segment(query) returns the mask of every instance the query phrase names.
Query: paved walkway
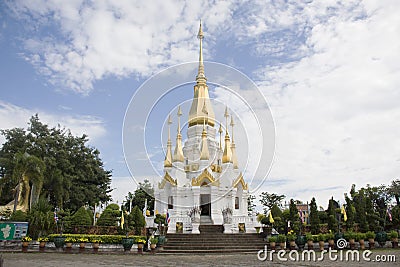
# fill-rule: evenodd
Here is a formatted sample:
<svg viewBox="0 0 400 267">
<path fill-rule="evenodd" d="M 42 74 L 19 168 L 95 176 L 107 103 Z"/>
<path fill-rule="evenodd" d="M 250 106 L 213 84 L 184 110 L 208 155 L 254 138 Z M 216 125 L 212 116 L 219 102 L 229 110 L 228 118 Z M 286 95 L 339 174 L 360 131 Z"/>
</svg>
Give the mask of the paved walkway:
<svg viewBox="0 0 400 267">
<path fill-rule="evenodd" d="M 78 254 L 56 253 L 24 253 L 18 252 L 10 253 L 0 252 L 4 260 L 3 267 L 26 267 L 68 266 L 110 266 L 206 266 L 329 266 L 361 266 L 365 267 L 372 266 L 400 266 L 400 250 L 387 249 L 383 250 L 373 250 L 369 258 L 372 260 L 368 262 L 362 259 L 362 254 L 360 261 L 334 261 L 330 260 L 328 255 L 325 255 L 324 260 L 312 262 L 308 261 L 303 261 L 297 262 L 289 260 L 285 262 L 277 260 L 277 255 L 274 255 L 272 263 L 269 259 L 262 261 L 258 260 L 257 253 L 251 254 L 239 254 L 217 255 L 213 254 L 199 255 L 184 255 L 180 254 L 176 255 L 162 254 L 149 255 L 127 254 Z M 379 263 L 375 261 L 377 255 L 379 259 L 388 258 L 390 254 L 395 257 L 389 262 Z M 317 252 L 316 256 L 319 257 L 321 254 Z M 289 259 L 289 255 L 284 256 Z"/>
</svg>

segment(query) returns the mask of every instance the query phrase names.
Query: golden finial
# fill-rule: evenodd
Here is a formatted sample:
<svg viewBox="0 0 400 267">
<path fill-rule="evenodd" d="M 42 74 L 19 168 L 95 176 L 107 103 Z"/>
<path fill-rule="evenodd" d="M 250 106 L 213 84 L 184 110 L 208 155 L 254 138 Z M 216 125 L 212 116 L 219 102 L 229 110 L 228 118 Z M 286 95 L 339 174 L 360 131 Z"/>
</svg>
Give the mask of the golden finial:
<svg viewBox="0 0 400 267">
<path fill-rule="evenodd" d="M 232 154 L 230 142 L 230 138 L 228 132 L 228 119 L 229 117 L 228 108 L 226 107 L 224 115 L 226 119 L 226 129 L 225 142 L 224 151 L 222 159 L 222 162 L 225 163 L 232 162 Z"/>
<path fill-rule="evenodd" d="M 222 150 L 222 133 L 223 131 L 221 123 L 220 124 L 219 131 L 218 131 L 220 136 L 220 140 L 219 144 L 220 146 L 220 150 Z"/>
<path fill-rule="evenodd" d="M 164 163 L 164 167 L 172 167 L 172 153 L 171 149 L 172 145 L 170 135 L 170 126 L 172 123 L 171 115 L 169 115 L 168 122 L 168 133 L 167 150 L 166 155 Z"/>
<path fill-rule="evenodd" d="M 206 79 L 204 71 L 203 55 L 202 40 L 204 39 L 204 35 L 203 33 L 201 20 L 200 19 L 200 24 L 199 31 L 197 37 L 198 38 L 200 43 L 199 47 L 200 51 L 199 56 L 199 63 L 198 74 L 196 78 L 196 82 L 199 84 L 205 84 L 207 79 Z"/>
<path fill-rule="evenodd" d="M 180 125 L 180 118 L 182 115 L 181 107 L 179 105 L 177 114 L 178 118 L 178 134 L 182 133 L 181 132 Z"/>
<path fill-rule="evenodd" d="M 178 118 L 178 124 L 177 131 L 176 144 L 173 159 L 174 162 L 180 161 L 178 162 L 183 162 L 184 160 L 182 145 L 182 139 L 180 125 L 180 118 L 182 115 L 181 107 L 179 105 L 177 114 Z"/>
<path fill-rule="evenodd" d="M 227 105 L 225 111 L 224 116 L 226 119 L 226 135 L 229 136 L 228 131 L 228 121 L 229 115 Z"/>
</svg>

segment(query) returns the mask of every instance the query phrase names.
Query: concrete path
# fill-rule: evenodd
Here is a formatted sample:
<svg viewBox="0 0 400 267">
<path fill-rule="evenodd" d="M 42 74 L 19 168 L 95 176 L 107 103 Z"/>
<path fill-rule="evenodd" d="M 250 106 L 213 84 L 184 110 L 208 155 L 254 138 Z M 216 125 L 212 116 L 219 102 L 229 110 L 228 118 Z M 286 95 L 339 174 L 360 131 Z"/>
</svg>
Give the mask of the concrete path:
<svg viewBox="0 0 400 267">
<path fill-rule="evenodd" d="M 268 258 L 264 261 L 258 260 L 257 253 L 251 254 L 242 254 L 214 255 L 210 254 L 200 255 L 185 255 L 181 254 L 173 255 L 157 254 L 153 255 L 149 254 L 142 255 L 134 254 L 78 254 L 56 253 L 23 253 L 19 252 L 9 253 L 0 253 L 4 260 L 3 267 L 26 267 L 69 266 L 110 266 L 206 266 L 329 266 L 361 266 L 365 267 L 372 266 L 400 266 L 400 250 L 387 249 L 381 250 L 372 250 L 372 254 L 368 258 L 372 260 L 368 262 L 361 258 L 360 261 L 337 261 L 330 260 L 328 255 L 324 255 L 323 261 L 290 261 L 289 254 L 285 254 L 288 261 L 280 261 L 275 254 L 272 261 Z M 389 262 L 376 262 L 377 256 L 381 259 L 385 258 L 387 261 L 390 255 L 391 258 Z M 322 254 L 316 253 L 317 259 Z M 293 253 L 292 257 L 297 257 Z"/>
</svg>

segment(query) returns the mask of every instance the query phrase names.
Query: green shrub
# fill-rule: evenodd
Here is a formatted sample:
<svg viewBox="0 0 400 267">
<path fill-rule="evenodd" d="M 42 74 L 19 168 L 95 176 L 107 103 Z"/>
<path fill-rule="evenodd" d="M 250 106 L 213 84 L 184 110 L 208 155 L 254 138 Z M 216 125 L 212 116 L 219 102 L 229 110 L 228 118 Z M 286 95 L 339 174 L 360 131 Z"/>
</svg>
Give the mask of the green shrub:
<svg viewBox="0 0 400 267">
<path fill-rule="evenodd" d="M 356 235 L 354 232 L 350 231 L 344 233 L 344 238 L 348 241 L 351 239 L 355 239 Z"/>
<path fill-rule="evenodd" d="M 325 234 L 321 234 L 323 233 L 319 234 L 318 235 L 318 241 L 326 241 L 326 237 Z"/>
<path fill-rule="evenodd" d="M 153 244 L 157 244 L 158 243 L 158 239 L 159 238 L 153 237 L 149 239 L 150 243 Z"/>
<path fill-rule="evenodd" d="M 83 207 L 82 207 L 78 209 L 72 217 L 71 222 L 72 225 L 81 225 L 88 226 L 92 224 L 92 219 L 89 214 L 87 210 Z"/>
<path fill-rule="evenodd" d="M 334 238 L 334 234 L 332 232 L 328 232 L 330 233 L 325 234 L 326 239 L 329 240 L 333 240 Z"/>
<path fill-rule="evenodd" d="M 396 230 L 392 230 L 388 235 L 389 238 L 392 239 L 398 238 L 398 232 Z"/>
<path fill-rule="evenodd" d="M 307 241 L 314 241 L 314 237 L 311 233 L 307 233 L 306 236 Z"/>
<path fill-rule="evenodd" d="M 366 238 L 366 234 L 364 233 L 357 233 L 355 237 L 356 241 L 365 240 Z"/>
<path fill-rule="evenodd" d="M 286 236 L 283 234 L 279 234 L 277 237 L 277 242 L 280 243 L 284 243 L 286 240 Z"/>
<path fill-rule="evenodd" d="M 374 232 L 373 231 L 370 231 L 366 232 L 366 238 L 369 239 L 375 239 L 376 236 Z"/>
<path fill-rule="evenodd" d="M 268 241 L 269 243 L 273 242 L 277 242 L 277 237 L 276 236 L 272 236 L 268 238 Z"/>
</svg>

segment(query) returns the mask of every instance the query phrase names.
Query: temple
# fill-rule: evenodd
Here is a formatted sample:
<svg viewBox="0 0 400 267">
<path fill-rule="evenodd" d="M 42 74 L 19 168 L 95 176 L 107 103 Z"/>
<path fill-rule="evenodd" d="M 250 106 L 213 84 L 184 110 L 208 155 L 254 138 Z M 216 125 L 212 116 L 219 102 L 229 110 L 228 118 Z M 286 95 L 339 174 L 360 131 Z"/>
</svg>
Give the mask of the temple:
<svg viewBox="0 0 400 267">
<path fill-rule="evenodd" d="M 224 233 L 236 233 L 240 231 L 255 232 L 254 226 L 257 224 L 254 217 L 248 214 L 248 185 L 245 181 L 236 154 L 236 146 L 234 138 L 235 120 L 227 106 L 224 113 L 225 121 L 217 125 L 213 108 L 210 99 L 203 59 L 203 40 L 204 36 L 201 23 L 197 37 L 199 41 L 199 62 L 193 98 L 189 112 L 188 120 L 187 137 L 183 144 L 180 118 L 183 113 L 179 106 L 175 119 L 178 124 L 174 148 L 172 143 L 170 126 L 173 118 L 168 117 L 168 136 L 164 164 L 163 176 L 155 189 L 155 210 L 168 214 L 170 219 L 168 233 L 182 232 L 197 234 L 201 224 L 214 225 L 223 225 Z"/>
</svg>

